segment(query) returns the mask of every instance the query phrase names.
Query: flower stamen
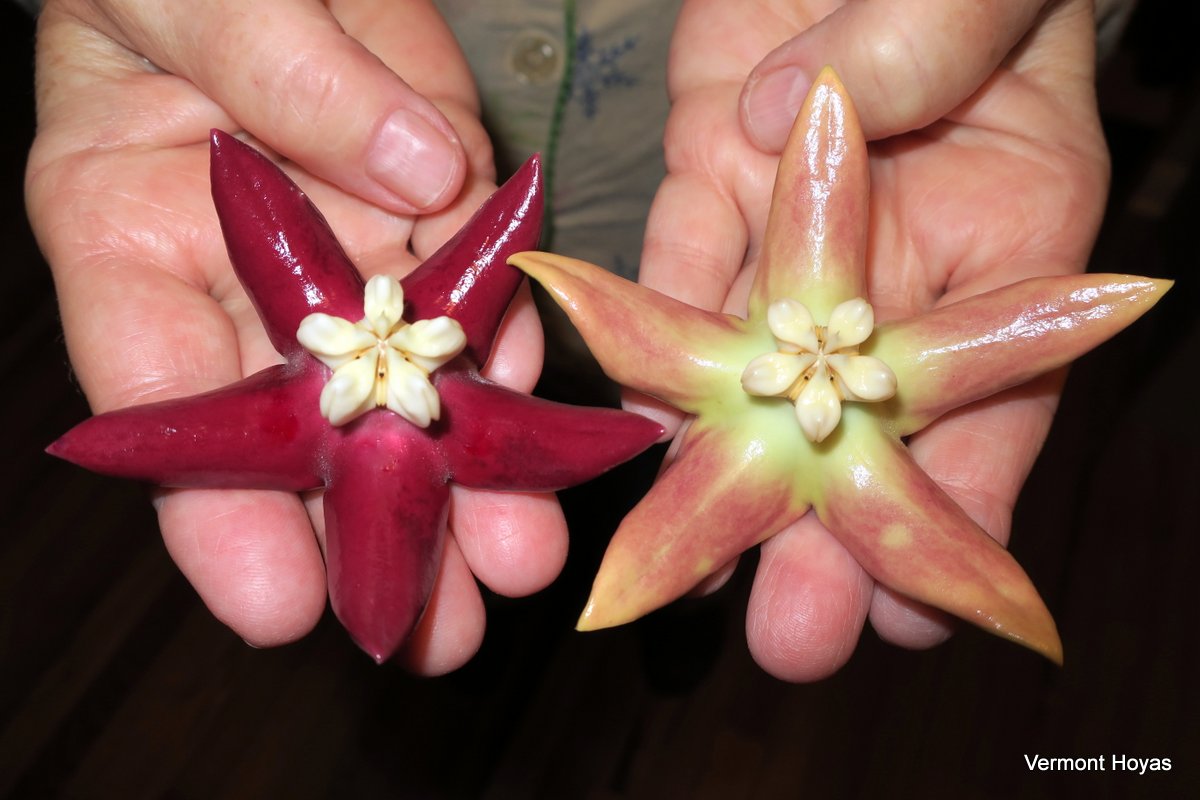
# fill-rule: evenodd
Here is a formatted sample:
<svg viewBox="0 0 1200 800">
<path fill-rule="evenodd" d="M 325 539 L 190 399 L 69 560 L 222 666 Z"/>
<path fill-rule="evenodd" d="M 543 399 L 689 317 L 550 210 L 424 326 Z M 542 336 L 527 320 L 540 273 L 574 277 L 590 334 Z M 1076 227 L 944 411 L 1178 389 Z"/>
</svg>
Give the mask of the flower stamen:
<svg viewBox="0 0 1200 800">
<path fill-rule="evenodd" d="M 440 417 L 440 399 L 429 378 L 433 371 L 456 356 L 466 347 L 466 337 L 460 323 L 447 316 L 407 323 L 403 319 L 403 289 L 395 277 L 375 276 L 366 285 L 364 295 L 364 317 L 356 323 L 319 312 L 308 315 L 299 326 L 296 337 L 304 347 L 334 371 L 319 399 L 321 414 L 336 426 L 342 425 L 375 408 L 386 407 L 419 427 L 426 427 Z"/>
<path fill-rule="evenodd" d="M 863 298 L 844 301 L 833 309 L 828 325 L 817 325 L 807 307 L 795 300 L 784 299 L 770 305 L 767 314 L 768 325 L 777 343 L 777 351 L 754 358 L 742 373 L 742 385 L 746 392 L 758 396 L 783 396 L 794 404 L 798 421 L 807 438 L 814 443 L 822 442 L 836 427 L 841 418 L 841 403 L 845 401 L 876 402 L 890 399 L 896 392 L 896 377 L 889 367 L 877 358 L 858 354 L 858 346 L 868 339 L 874 327 L 873 309 Z"/>
</svg>

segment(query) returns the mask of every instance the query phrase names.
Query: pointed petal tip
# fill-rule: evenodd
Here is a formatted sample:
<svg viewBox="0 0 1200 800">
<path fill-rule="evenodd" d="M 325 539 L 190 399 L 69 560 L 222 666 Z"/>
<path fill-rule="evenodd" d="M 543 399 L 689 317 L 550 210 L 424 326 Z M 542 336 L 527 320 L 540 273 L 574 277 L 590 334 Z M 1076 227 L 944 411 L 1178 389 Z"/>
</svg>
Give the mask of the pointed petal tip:
<svg viewBox="0 0 1200 800">
<path fill-rule="evenodd" d="M 1028 581 L 1017 596 L 1008 596 L 1006 602 L 997 603 L 995 612 L 989 613 L 980 608 L 975 620 L 965 614 L 964 619 L 974 622 L 985 631 L 1031 650 L 1055 663 L 1057 667 L 1062 667 L 1062 640 L 1058 635 L 1058 628 L 1052 615 L 1032 583 Z"/>
<path fill-rule="evenodd" d="M 527 171 L 540 179 L 542 168 L 542 157 L 540 152 L 535 152 L 527 159 L 517 171 L 516 175 Z"/>
<path fill-rule="evenodd" d="M 1084 291 L 1091 290 L 1094 285 L 1114 295 L 1124 295 L 1145 302 L 1147 310 L 1159 301 L 1175 284 L 1175 280 L 1127 274 L 1097 274 L 1080 275 L 1080 280 L 1087 283 Z"/>
<path fill-rule="evenodd" d="M 1154 301 L 1155 302 L 1173 288 L 1175 281 L 1171 279 L 1151 278 L 1145 278 L 1151 285 L 1151 293 L 1157 296 Z"/>
<path fill-rule="evenodd" d="M 249 153 L 258 154 L 258 151 L 238 138 L 233 134 L 218 128 L 210 128 L 210 159 L 214 162 L 220 162 L 223 156 L 227 158 L 230 154 L 239 153 L 245 154 Z"/>
<path fill-rule="evenodd" d="M 567 259 L 553 254 L 540 251 L 522 251 L 509 256 L 507 263 L 519 269 L 532 277 L 542 273 L 548 269 L 558 269 L 563 267 Z"/>
<path fill-rule="evenodd" d="M 103 443 L 92 443 L 87 428 L 80 432 L 80 427 L 89 421 L 85 421 L 74 427 L 43 449 L 46 454 L 74 465 L 95 471 L 100 471 L 92 468 L 96 452 L 105 450 Z"/>
<path fill-rule="evenodd" d="M 97 436 L 96 432 L 103 427 L 103 423 L 95 423 L 95 419 L 106 419 L 102 416 L 88 418 L 74 426 L 61 436 L 43 449 L 46 454 L 91 471 L 103 472 L 97 458 L 114 448 L 114 443 L 102 436 Z"/>
<path fill-rule="evenodd" d="M 813 87 L 820 86 L 827 86 L 841 94 L 845 94 L 846 90 L 835 68 L 830 64 L 825 64 L 819 71 L 813 83 Z"/>
<path fill-rule="evenodd" d="M 1053 619 L 1049 612 L 1043 605 L 1039 604 L 1039 608 L 1030 610 L 1029 617 L 1020 624 L 1009 625 L 996 621 L 992 630 L 997 634 L 1046 658 L 1057 666 L 1062 667 L 1064 654 L 1062 642 Z"/>
<path fill-rule="evenodd" d="M 64 442 L 65 436 L 64 436 L 57 439 L 44 448 L 43 452 L 54 457 L 66 459 L 65 458 L 64 454 L 65 446 Z"/>
<path fill-rule="evenodd" d="M 607 607 L 602 603 L 598 603 L 595 590 L 592 592 L 576 624 L 576 630 L 580 632 L 591 632 L 619 626 L 634 621 L 639 618 L 642 614 L 625 615 L 617 614 L 611 604 Z"/>
<path fill-rule="evenodd" d="M 382 665 L 393 657 L 407 638 L 407 633 L 397 638 L 389 637 L 374 638 L 370 637 L 361 637 L 351 632 L 351 637 L 355 644 L 378 665 Z"/>
</svg>

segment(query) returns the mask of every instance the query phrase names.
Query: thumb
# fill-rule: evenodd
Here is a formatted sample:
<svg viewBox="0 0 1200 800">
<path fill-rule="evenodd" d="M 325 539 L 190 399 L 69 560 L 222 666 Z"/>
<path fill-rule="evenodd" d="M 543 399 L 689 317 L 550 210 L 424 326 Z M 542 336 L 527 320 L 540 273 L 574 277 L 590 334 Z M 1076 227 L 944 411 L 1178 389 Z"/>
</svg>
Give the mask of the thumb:
<svg viewBox="0 0 1200 800">
<path fill-rule="evenodd" d="M 980 2 L 904 0 L 887 3 L 847 3 L 769 54 L 751 73 L 741 94 L 740 113 L 744 132 L 755 145 L 766 152 L 780 152 L 796 115 L 818 72 L 824 65 L 832 65 L 850 91 L 868 139 L 879 139 L 924 127 L 949 112 L 976 91 L 1033 24 L 1045 0 L 991 0 Z"/>
<path fill-rule="evenodd" d="M 414 90 L 359 41 L 345 33 L 323 4 L 267 0 L 242 7 L 223 2 L 188 4 L 186 13 L 169 3 L 154 11 L 144 10 L 136 25 L 121 26 L 131 45 L 164 70 L 188 79 L 236 120 L 238 124 L 274 150 L 324 178 L 372 202 L 400 213 L 436 210 L 457 196 L 467 170 L 466 153 L 453 127 L 431 102 Z M 404 26 L 433 64 L 461 57 L 450 31 L 427 3 L 403 3 Z"/>
</svg>

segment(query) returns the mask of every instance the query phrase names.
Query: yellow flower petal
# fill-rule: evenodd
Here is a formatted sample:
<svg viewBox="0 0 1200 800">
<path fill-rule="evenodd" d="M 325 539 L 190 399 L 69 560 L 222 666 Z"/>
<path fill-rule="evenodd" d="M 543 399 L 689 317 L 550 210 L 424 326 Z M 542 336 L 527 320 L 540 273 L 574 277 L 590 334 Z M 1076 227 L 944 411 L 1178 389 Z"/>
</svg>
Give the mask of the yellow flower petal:
<svg viewBox="0 0 1200 800">
<path fill-rule="evenodd" d="M 396 278 L 386 275 L 376 275 L 367 282 L 364 292 L 364 303 L 365 321 L 380 339 L 386 338 L 391 330 L 402 317 L 404 302 L 403 289 Z"/>
<path fill-rule="evenodd" d="M 751 361 L 744 371 L 741 379 L 743 388 L 750 394 L 760 396 L 773 396 L 784 395 L 816 359 L 815 355 L 807 353 L 801 354 L 769 353 L 758 357 Z"/>
<path fill-rule="evenodd" d="M 886 400 L 895 394 L 897 385 L 896 377 L 890 368 L 879 359 L 868 356 L 835 354 L 827 357 L 827 363 L 838 380 L 844 399 L 871 402 Z"/>
<path fill-rule="evenodd" d="M 795 300 L 785 298 L 772 303 L 767 309 L 767 320 L 768 326 L 775 338 L 786 345 L 793 345 L 793 351 L 797 349 L 817 354 L 820 347 L 812 314 L 805 305 Z"/>
<path fill-rule="evenodd" d="M 354 358 L 360 353 L 374 346 L 376 339 L 371 334 L 345 319 L 317 312 L 309 315 L 301 321 L 296 334 L 298 342 L 323 363 L 335 370 Z"/>
<path fill-rule="evenodd" d="M 873 307 L 864 298 L 854 298 L 841 303 L 832 311 L 827 328 L 825 347 L 827 352 L 833 352 L 840 349 L 857 346 L 866 340 L 871 334 L 874 327 Z"/>
<path fill-rule="evenodd" d="M 373 394 L 377 375 L 378 357 L 376 352 L 363 357 L 355 359 L 338 368 L 322 390 L 319 400 L 320 413 L 335 426 L 343 425 L 371 409 L 375 407 Z"/>
<path fill-rule="evenodd" d="M 821 443 L 837 426 L 841 417 L 841 405 L 839 396 L 829 373 L 823 364 L 819 364 L 816 372 L 798 396 L 795 403 L 796 415 L 802 429 L 808 439 L 815 443 Z"/>
</svg>

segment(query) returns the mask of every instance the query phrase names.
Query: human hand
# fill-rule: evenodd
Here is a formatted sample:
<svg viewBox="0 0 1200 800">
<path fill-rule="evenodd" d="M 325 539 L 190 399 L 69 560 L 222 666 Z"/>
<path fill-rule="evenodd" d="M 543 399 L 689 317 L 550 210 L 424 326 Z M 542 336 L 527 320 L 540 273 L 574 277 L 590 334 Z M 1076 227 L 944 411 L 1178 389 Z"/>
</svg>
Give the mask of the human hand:
<svg viewBox="0 0 1200 800">
<path fill-rule="evenodd" d="M 95 411 L 196 393 L 232 382 L 279 360 L 230 267 L 207 185 L 209 130 L 222 127 L 275 154 L 323 211 L 354 261 L 365 274 L 405 274 L 456 230 L 493 187 L 490 155 L 469 73 L 451 34 L 429 4 L 361 1 L 303 5 L 283 2 L 146 5 L 129 0 L 50 0 L 40 19 L 38 58 L 39 131 L 29 162 L 27 191 L 30 219 L 55 276 L 68 347 L 79 380 Z M 214 614 L 254 646 L 274 645 L 301 637 L 319 620 L 326 600 L 320 498 L 262 491 L 168 490 L 154 496 L 167 549 Z M 464 663 L 479 647 L 484 625 L 482 602 L 472 572 L 496 592 L 519 595 L 540 589 L 556 575 L 566 554 L 565 526 L 553 497 L 466 491 L 454 487 L 447 550 L 428 610 L 402 657 L 410 668 L 426 673 L 445 672 Z M 523 296 L 510 313 L 487 371 L 492 379 L 527 390 L 537 377 L 541 341 L 532 304 Z"/>
<path fill-rule="evenodd" d="M 668 173 L 651 211 L 641 269 L 642 283 L 704 308 L 743 313 L 762 241 L 778 151 L 816 71 L 832 63 L 855 101 L 871 147 L 872 194 L 867 272 L 871 299 L 880 321 L 904 317 L 1034 275 L 1082 271 L 1098 227 L 1106 195 L 1108 164 L 1094 101 L 1092 8 L 1087 2 L 1028 2 L 967 7 L 963 4 L 822 4 L 762 1 L 754 11 L 709 0 L 688 0 L 676 27 L 668 76 L 673 105 L 665 139 Z M 811 513 L 765 543 L 746 618 L 749 649 L 764 668 L 785 680 L 811 680 L 831 673 L 850 656 L 867 614 L 881 637 L 913 648 L 932 645 L 950 634 L 945 617 L 876 585 Z M 908 445 L 917 461 L 991 536 L 1006 542 L 1015 498 L 1049 428 L 1061 380 L 1057 375 L 954 412 L 912 438 Z M 626 404 L 664 419 L 668 412 L 642 397 Z M 711 589 L 729 574 L 732 565 L 699 588 Z"/>
</svg>

